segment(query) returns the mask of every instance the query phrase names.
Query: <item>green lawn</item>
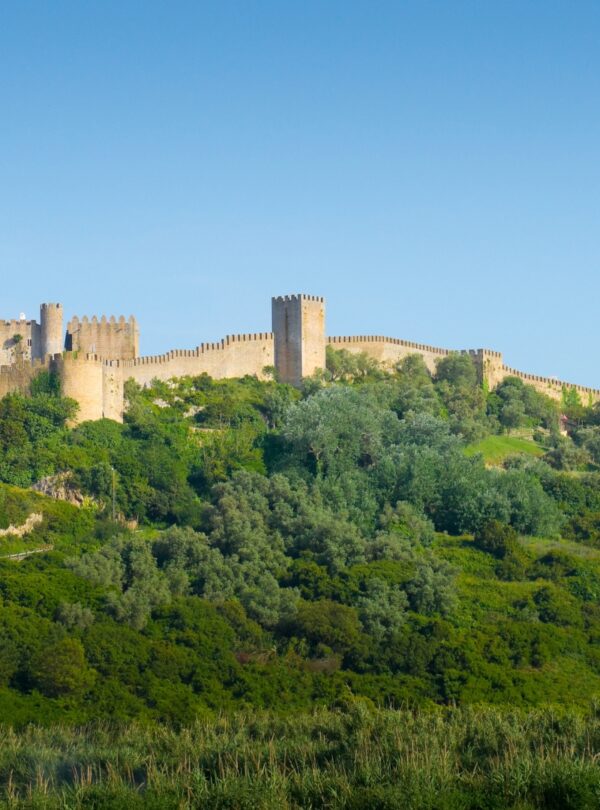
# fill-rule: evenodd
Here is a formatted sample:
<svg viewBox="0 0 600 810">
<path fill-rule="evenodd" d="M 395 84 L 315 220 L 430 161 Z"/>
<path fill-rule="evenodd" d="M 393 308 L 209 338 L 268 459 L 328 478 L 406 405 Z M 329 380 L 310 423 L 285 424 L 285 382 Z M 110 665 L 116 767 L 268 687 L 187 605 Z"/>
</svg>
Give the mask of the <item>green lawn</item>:
<svg viewBox="0 0 600 810">
<path fill-rule="evenodd" d="M 524 454 L 535 456 L 542 456 L 545 452 L 540 446 L 533 441 L 517 437 L 501 435 L 491 435 L 478 442 L 468 446 L 464 452 L 468 455 L 473 455 L 480 452 L 484 457 L 486 464 L 496 465 L 500 464 L 507 458 L 513 455 Z"/>
</svg>

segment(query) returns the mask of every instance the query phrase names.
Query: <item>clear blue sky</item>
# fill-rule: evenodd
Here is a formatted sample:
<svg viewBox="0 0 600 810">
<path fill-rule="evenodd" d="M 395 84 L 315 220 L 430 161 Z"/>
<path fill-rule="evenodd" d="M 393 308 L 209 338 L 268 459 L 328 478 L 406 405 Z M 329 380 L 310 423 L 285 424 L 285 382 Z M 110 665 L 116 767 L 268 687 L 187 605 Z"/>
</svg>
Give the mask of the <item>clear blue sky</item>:
<svg viewBox="0 0 600 810">
<path fill-rule="evenodd" d="M 143 353 L 193 346 L 232 332 L 270 329 L 270 295 L 301 291 L 327 296 L 329 334 L 378 333 L 451 347 L 488 347 L 502 350 L 510 365 L 599 387 L 600 211 L 600 2 L 543 0 L 368 2 L 313 0 L 178 2 L 0 0 L 0 316 L 34 315 L 40 300 L 61 300 L 69 314 L 135 313 L 141 324 Z"/>
</svg>

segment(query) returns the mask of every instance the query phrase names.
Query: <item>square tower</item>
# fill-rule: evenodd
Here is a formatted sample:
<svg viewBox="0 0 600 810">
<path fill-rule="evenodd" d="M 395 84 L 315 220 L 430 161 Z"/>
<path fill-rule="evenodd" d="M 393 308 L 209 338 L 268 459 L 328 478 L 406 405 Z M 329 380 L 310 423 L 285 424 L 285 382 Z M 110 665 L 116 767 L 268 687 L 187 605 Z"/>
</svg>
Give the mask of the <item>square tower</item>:
<svg viewBox="0 0 600 810">
<path fill-rule="evenodd" d="M 107 317 L 103 315 L 100 319 L 96 315 L 90 319 L 85 315 L 81 321 L 76 315 L 67 323 L 67 330 L 66 345 L 68 350 L 82 352 L 88 354 L 94 354 L 103 359 L 110 360 L 131 360 L 139 357 L 139 332 L 136 320 L 132 315 L 127 321 L 122 314 L 118 319 L 113 316 Z"/>
<path fill-rule="evenodd" d="M 325 303 L 322 297 L 300 294 L 272 298 L 272 330 L 274 334 L 275 365 L 280 381 L 296 385 L 300 384 L 303 378 L 313 375 L 316 371 L 325 369 Z"/>
</svg>

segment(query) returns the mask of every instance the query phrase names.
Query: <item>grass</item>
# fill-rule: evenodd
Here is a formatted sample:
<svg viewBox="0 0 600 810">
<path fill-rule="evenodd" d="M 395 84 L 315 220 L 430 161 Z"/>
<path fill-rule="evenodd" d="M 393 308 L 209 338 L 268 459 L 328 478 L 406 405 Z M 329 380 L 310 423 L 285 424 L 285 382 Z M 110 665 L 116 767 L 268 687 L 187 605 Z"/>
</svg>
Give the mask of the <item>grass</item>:
<svg viewBox="0 0 600 810">
<path fill-rule="evenodd" d="M 585 545 L 580 542 L 572 541 L 565 539 L 552 539 L 522 536 L 520 540 L 521 545 L 528 551 L 538 557 L 540 557 L 551 552 L 561 552 L 577 558 L 588 560 L 596 561 L 600 560 L 600 548 Z"/>
<path fill-rule="evenodd" d="M 544 450 L 535 442 L 521 437 L 502 435 L 491 435 L 478 442 L 468 446 L 465 450 L 466 455 L 474 455 L 478 453 L 482 454 L 487 465 L 500 465 L 509 457 L 515 455 L 523 454 L 540 457 L 544 454 Z"/>
<path fill-rule="evenodd" d="M 443 709 L 427 712 L 374 710 L 352 700 L 344 711 L 322 711 L 285 720 L 267 715 L 234 715 L 201 722 L 179 730 L 158 726 L 27 729 L 22 732 L 0 729 L 0 806 L 7 808 L 221 808 L 237 809 L 346 808 L 405 808 L 409 810 L 535 810 L 543 808 L 592 810 L 600 805 L 600 769 L 596 761 L 600 750 L 600 720 L 593 711 L 586 715 L 571 711 L 537 710 L 529 713 L 491 709 Z"/>
</svg>

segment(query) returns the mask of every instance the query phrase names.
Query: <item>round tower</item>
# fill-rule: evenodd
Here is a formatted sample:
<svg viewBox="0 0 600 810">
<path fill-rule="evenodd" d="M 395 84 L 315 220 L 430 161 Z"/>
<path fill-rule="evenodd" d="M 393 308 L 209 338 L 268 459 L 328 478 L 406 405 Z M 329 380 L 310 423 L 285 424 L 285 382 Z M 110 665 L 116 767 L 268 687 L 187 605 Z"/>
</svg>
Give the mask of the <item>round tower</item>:
<svg viewBox="0 0 600 810">
<path fill-rule="evenodd" d="M 61 389 L 63 396 L 76 400 L 79 405 L 79 409 L 71 424 L 75 424 L 84 421 L 101 419 L 103 415 L 103 363 L 99 360 L 78 357 L 73 353 L 67 352 L 60 361 Z"/>
<path fill-rule="evenodd" d="M 40 312 L 41 336 L 41 356 L 61 354 L 64 348 L 63 327 L 63 309 L 61 304 L 46 303 L 41 305 Z"/>
</svg>

